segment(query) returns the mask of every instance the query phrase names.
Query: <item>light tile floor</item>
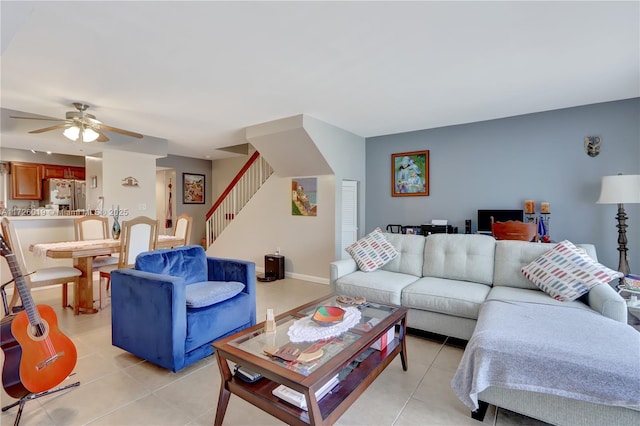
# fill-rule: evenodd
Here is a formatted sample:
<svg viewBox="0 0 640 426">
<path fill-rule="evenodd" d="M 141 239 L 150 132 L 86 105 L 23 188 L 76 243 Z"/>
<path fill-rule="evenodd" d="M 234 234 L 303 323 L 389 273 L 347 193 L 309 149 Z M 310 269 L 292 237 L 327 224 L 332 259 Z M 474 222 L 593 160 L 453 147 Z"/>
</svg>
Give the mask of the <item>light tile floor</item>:
<svg viewBox="0 0 640 426">
<path fill-rule="evenodd" d="M 64 383 L 81 382 L 79 387 L 28 402 L 23 412 L 21 425 L 182 425 L 211 425 L 214 419 L 220 380 L 214 357 L 209 357 L 177 373 L 157 367 L 111 345 L 110 306 L 93 315 L 74 316 L 71 310 L 60 308 L 60 287 L 32 292 L 35 303 L 52 305 L 57 312 L 60 330 L 74 341 L 79 354 L 74 374 Z M 453 394 L 450 383 L 463 352 L 461 348 L 410 335 L 407 337 L 409 370 L 404 373 L 398 356 L 339 420 L 337 425 L 478 425 L 482 424 L 470 418 L 469 411 Z M 289 278 L 269 283 L 258 283 L 258 321 L 264 320 L 267 308 L 273 308 L 277 314 L 329 293 L 329 286 Z M 281 425 L 280 421 L 232 395 L 224 421 L 225 425 Z M 538 421 L 490 407 L 483 424 L 504 426 L 518 424 L 543 425 Z M 17 407 L 2 413 L 1 421 L 3 425 L 13 424 Z M 3 391 L 0 399 L 3 407 L 15 401 Z M 153 327 L 151 318 L 148 324 L 140 324 L 141 327 Z"/>
</svg>

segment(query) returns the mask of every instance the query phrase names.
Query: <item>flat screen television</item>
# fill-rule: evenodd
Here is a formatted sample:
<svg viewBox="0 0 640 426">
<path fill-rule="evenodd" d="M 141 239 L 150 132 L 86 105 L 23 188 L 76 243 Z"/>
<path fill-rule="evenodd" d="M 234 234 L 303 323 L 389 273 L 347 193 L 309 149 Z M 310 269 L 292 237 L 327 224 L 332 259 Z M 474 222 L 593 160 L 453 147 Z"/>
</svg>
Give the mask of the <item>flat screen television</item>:
<svg viewBox="0 0 640 426">
<path fill-rule="evenodd" d="M 524 210 L 478 210 L 478 232 L 491 232 L 491 216 L 493 216 L 495 221 L 503 222 L 508 220 L 523 221 L 524 219 Z"/>
</svg>

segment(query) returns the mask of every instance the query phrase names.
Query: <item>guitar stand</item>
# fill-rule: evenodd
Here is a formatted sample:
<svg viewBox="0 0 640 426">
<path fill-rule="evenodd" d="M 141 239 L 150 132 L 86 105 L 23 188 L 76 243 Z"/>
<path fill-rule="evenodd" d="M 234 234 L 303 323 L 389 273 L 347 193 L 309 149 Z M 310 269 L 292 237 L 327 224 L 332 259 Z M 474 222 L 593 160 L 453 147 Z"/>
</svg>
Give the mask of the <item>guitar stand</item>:
<svg viewBox="0 0 640 426">
<path fill-rule="evenodd" d="M 14 421 L 14 426 L 18 426 L 20 421 L 23 409 L 26 402 L 45 396 L 62 391 L 66 390 L 70 388 L 79 386 L 81 382 L 76 382 L 71 384 L 56 388 L 46 391 L 35 394 L 29 394 L 23 397 L 19 400 L 13 403 L 2 408 L 2 412 L 6 411 L 19 404 L 19 408 Z"/>
<path fill-rule="evenodd" d="M 75 387 L 80 386 L 79 380 L 78 382 L 52 389 L 34 394 L 30 393 L 24 396 L 17 401 L 9 405 L 2 407 L 1 411 L 4 412 L 18 405 L 19 408 L 14 421 L 14 426 L 18 426 L 20 421 L 23 409 L 26 402 L 45 396 L 49 395 Z M 24 310 L 24 306 L 14 307 L 10 313 L 7 301 L 5 287 L 13 282 L 15 280 L 12 280 L 0 286 L 0 294 L 5 314 L 5 316 L 19 311 Z"/>
</svg>

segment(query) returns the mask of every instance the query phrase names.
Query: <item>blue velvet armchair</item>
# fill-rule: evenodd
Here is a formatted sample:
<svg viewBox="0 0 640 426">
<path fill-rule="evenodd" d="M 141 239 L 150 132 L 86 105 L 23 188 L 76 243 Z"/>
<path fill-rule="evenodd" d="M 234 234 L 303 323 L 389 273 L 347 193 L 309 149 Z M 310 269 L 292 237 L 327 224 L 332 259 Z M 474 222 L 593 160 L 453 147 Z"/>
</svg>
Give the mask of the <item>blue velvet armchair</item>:
<svg viewBox="0 0 640 426">
<path fill-rule="evenodd" d="M 212 342 L 254 325 L 256 321 L 256 296 L 255 263 L 238 260 L 207 257 L 203 248 L 199 246 L 185 246 L 172 249 L 152 251 L 140 254 L 137 258 L 134 269 L 119 269 L 111 272 L 112 344 L 155 364 L 175 372 L 213 353 Z"/>
</svg>

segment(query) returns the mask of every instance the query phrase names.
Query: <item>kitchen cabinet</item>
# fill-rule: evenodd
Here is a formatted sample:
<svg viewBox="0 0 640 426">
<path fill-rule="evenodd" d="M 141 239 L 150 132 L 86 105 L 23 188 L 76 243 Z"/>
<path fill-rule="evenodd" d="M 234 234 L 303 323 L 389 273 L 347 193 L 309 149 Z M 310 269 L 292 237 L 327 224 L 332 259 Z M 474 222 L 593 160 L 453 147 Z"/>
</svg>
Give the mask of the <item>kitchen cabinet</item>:
<svg viewBox="0 0 640 426">
<path fill-rule="evenodd" d="M 31 163 L 11 162 L 11 177 L 12 199 L 23 200 L 38 200 L 42 199 L 42 168 L 41 164 Z"/>
<path fill-rule="evenodd" d="M 85 167 L 67 166 L 57 165 L 43 164 L 43 179 L 57 178 L 62 179 L 72 179 L 85 180 Z"/>
<path fill-rule="evenodd" d="M 86 172 L 84 167 L 69 167 L 69 172 L 72 178 L 75 179 L 81 180 L 85 180 L 86 176 Z"/>
<path fill-rule="evenodd" d="M 45 164 L 43 166 L 43 178 L 46 179 L 57 178 L 61 179 L 66 177 L 65 174 L 66 166 L 51 165 Z"/>
</svg>

